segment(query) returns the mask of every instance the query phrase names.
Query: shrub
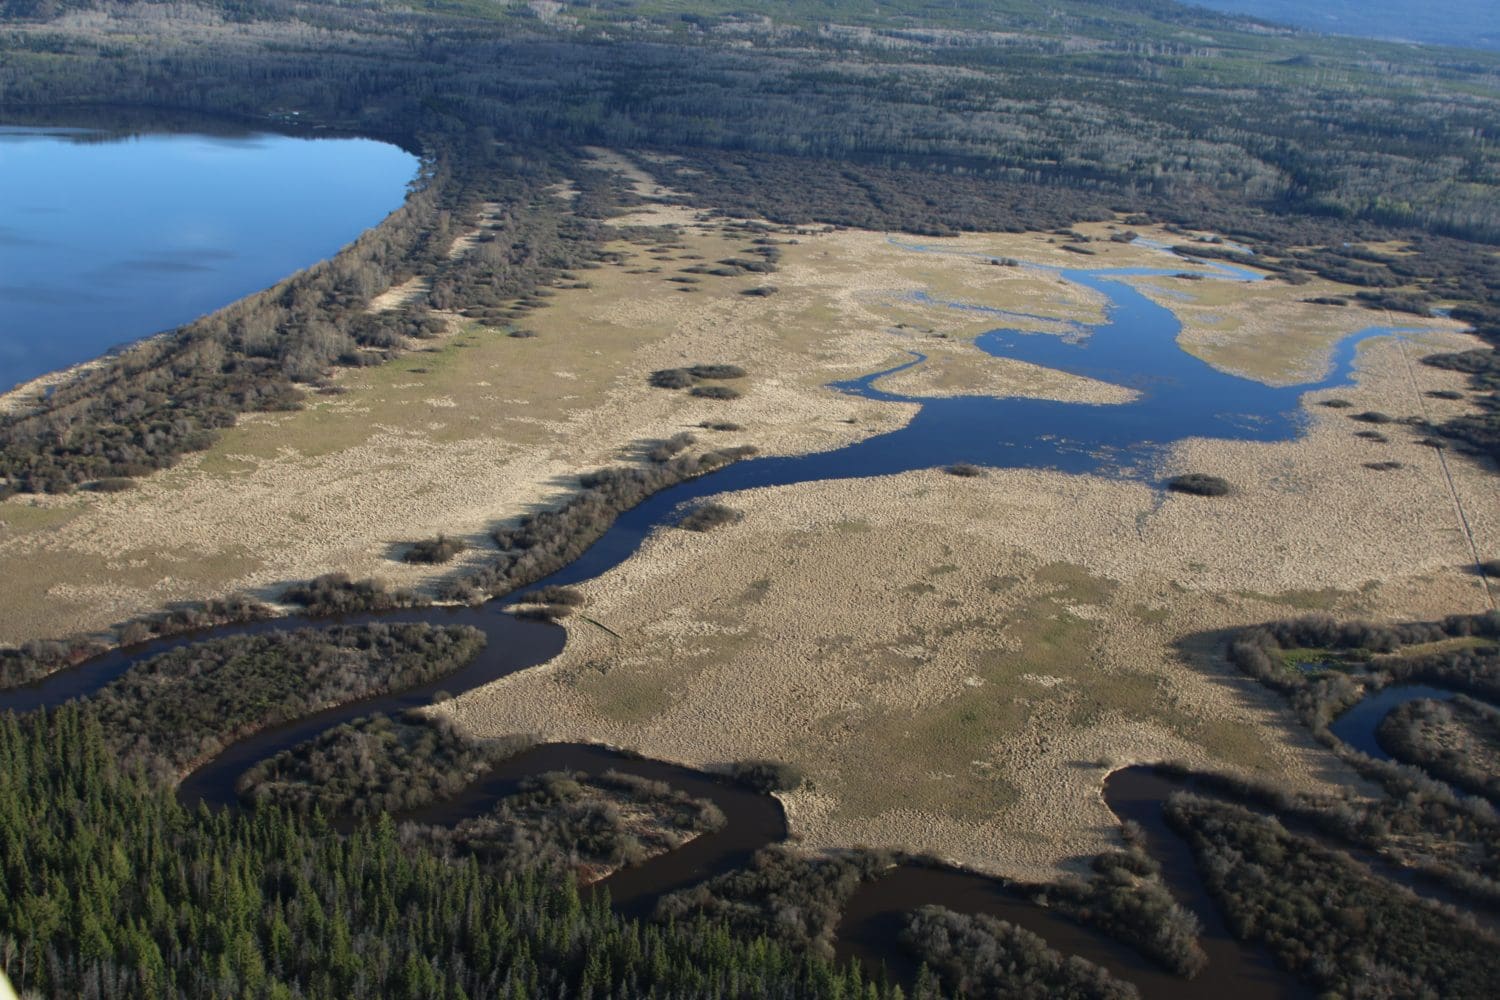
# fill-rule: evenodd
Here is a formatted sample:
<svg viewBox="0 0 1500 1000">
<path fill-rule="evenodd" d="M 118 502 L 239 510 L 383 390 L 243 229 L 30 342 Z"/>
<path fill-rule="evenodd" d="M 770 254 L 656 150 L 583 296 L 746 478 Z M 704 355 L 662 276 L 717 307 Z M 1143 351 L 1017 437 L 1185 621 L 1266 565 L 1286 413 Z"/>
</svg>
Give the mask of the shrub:
<svg viewBox="0 0 1500 1000">
<path fill-rule="evenodd" d="M 555 622 L 573 614 L 575 610 L 572 606 L 556 604 L 540 604 L 517 608 L 513 613 L 517 618 L 540 621 Z"/>
<path fill-rule="evenodd" d="M 1349 401 L 1339 398 L 1336 398 L 1323 401 L 1320 405 L 1328 408 L 1341 409 L 1352 408 L 1353 404 Z"/>
<path fill-rule="evenodd" d="M 647 451 L 647 456 L 651 461 L 659 463 L 667 461 L 696 442 L 696 436 L 689 432 L 680 432 L 668 438 L 659 442 Z"/>
<path fill-rule="evenodd" d="M 408 811 L 455 795 L 496 762 L 530 747 L 530 737 L 510 737 L 494 743 L 480 743 L 446 719 L 411 711 L 396 718 L 379 714 L 362 718 L 327 731 L 299 745 L 257 763 L 235 783 L 240 800 L 252 805 L 275 803 L 303 814 L 320 808 L 325 814 L 348 813 L 359 817 Z"/>
<path fill-rule="evenodd" d="M 1208 960 L 1198 941 L 1201 927 L 1198 917 L 1179 903 L 1160 878 L 1161 866 L 1148 852 L 1141 829 L 1133 823 L 1126 823 L 1123 831 L 1128 848 L 1097 856 L 1092 863 L 1093 875 L 1085 884 L 1071 882 L 1045 887 L 1045 905 L 1054 906 L 1083 923 L 1098 928 L 1129 945 L 1177 975 L 1191 978 L 1203 970 Z"/>
<path fill-rule="evenodd" d="M 794 764 L 761 759 L 753 759 L 734 763 L 729 773 L 735 781 L 763 794 L 792 791 L 802 784 L 803 774 Z"/>
<path fill-rule="evenodd" d="M 710 430 L 724 432 L 730 432 L 742 430 L 742 425 L 733 422 L 725 421 L 711 421 L 707 420 L 700 423 L 700 427 Z"/>
<path fill-rule="evenodd" d="M 1487 577 L 1500 579 L 1500 559 L 1481 562 L 1477 567 L 1480 574 Z"/>
<path fill-rule="evenodd" d="M 648 379 L 650 385 L 657 388 L 674 389 L 686 388 L 695 385 L 696 380 L 687 369 L 678 368 L 653 371 Z"/>
<path fill-rule="evenodd" d="M 1219 477 L 1201 473 L 1190 473 L 1170 478 L 1166 484 L 1167 489 L 1176 492 L 1208 497 L 1226 496 L 1231 490 L 1229 483 Z"/>
<path fill-rule="evenodd" d="M 416 543 L 402 556 L 404 562 L 414 564 L 440 564 L 449 562 L 467 547 L 462 541 L 441 534 L 434 539 L 423 540 Z"/>
<path fill-rule="evenodd" d="M 440 597 L 468 601 L 505 594 L 546 577 L 574 560 L 605 532 L 621 512 L 632 508 L 653 493 L 756 453 L 755 447 L 743 446 L 680 457 L 650 468 L 609 468 L 580 477 L 581 491 L 560 508 L 527 515 L 513 526 L 499 529 L 492 535 L 501 552 L 494 562 L 442 584 Z"/>
<path fill-rule="evenodd" d="M 1377 424 L 1385 424 L 1393 422 L 1393 418 L 1383 412 L 1375 411 L 1366 411 L 1352 416 L 1352 419 L 1368 423 Z"/>
<path fill-rule="evenodd" d="M 984 914 L 966 915 L 929 904 L 908 915 L 902 943 L 929 968 L 938 971 L 946 984 L 960 996 L 1071 1000 L 1127 1000 L 1140 996 L 1135 987 L 1110 975 L 1105 969 L 1076 956 L 1068 957 L 1050 947 L 1042 937 L 1015 925 Z"/>
<path fill-rule="evenodd" d="M 371 579 L 353 581 L 346 573 L 330 573 L 305 583 L 294 585 L 282 593 L 282 600 L 303 606 L 313 615 L 329 615 L 368 611 L 375 611 L 414 606 L 419 603 L 419 598 L 413 592 L 402 589 L 391 591 L 381 582 Z"/>
<path fill-rule="evenodd" d="M 744 377 L 746 373 L 744 369 L 738 366 L 727 364 L 698 364 L 687 369 L 688 373 L 696 379 L 716 380 L 727 379 L 736 379 Z"/>
<path fill-rule="evenodd" d="M 717 385 L 709 386 L 694 386 L 690 393 L 694 396 L 717 400 L 732 400 L 742 396 L 739 391 L 727 386 Z"/>
<path fill-rule="evenodd" d="M 518 603 L 537 604 L 548 604 L 573 607 L 580 606 L 584 603 L 584 598 L 581 592 L 571 587 L 554 585 L 522 593 L 517 599 Z"/>
<path fill-rule="evenodd" d="M 769 285 L 746 289 L 741 292 L 742 295 L 760 297 L 768 297 L 777 293 L 779 290 L 777 286 Z"/>
<path fill-rule="evenodd" d="M 664 896 L 657 905 L 657 920 L 687 923 L 698 917 L 725 922 L 746 939 L 767 938 L 799 950 L 808 949 L 827 958 L 833 955 L 834 932 L 850 899 L 861 886 L 875 879 L 891 862 L 886 854 L 859 849 L 831 858 L 808 858 L 780 844 L 757 851 L 749 867 L 722 874 L 696 886 Z"/>
<path fill-rule="evenodd" d="M 969 463 L 956 463 L 946 467 L 944 471 L 951 475 L 959 477 L 981 477 L 986 474 L 984 469 L 980 466 Z"/>
<path fill-rule="evenodd" d="M 721 526 L 738 522 L 743 516 L 740 512 L 716 502 L 708 502 L 698 506 L 679 522 L 679 526 L 685 529 L 698 532 L 706 532 Z"/>
<path fill-rule="evenodd" d="M 426 833 L 439 843 L 478 857 L 483 862 L 509 872 L 550 867 L 559 870 L 574 868 L 582 879 L 597 878 L 603 871 L 635 864 L 679 846 L 693 835 L 723 828 L 725 816 L 711 801 L 694 798 L 663 783 L 613 771 L 594 776 L 581 772 L 550 772 L 523 779 L 519 793 L 502 799 L 490 813 L 462 821 L 452 829 L 430 828 Z"/>
<path fill-rule="evenodd" d="M 136 664 L 93 696 L 92 703 L 121 758 L 160 762 L 170 770 L 181 774 L 247 734 L 336 705 L 419 684 L 458 669 L 484 645 L 484 634 L 469 627 L 446 628 L 410 623 L 394 625 L 375 624 L 232 636 L 173 649 Z"/>
<path fill-rule="evenodd" d="M 1459 997 L 1488 995 L 1500 973 L 1500 956 L 1483 933 L 1312 840 L 1296 836 L 1274 821 L 1239 807 L 1189 795 L 1173 797 L 1166 805 L 1167 821 L 1188 840 L 1210 893 L 1225 908 L 1228 926 L 1237 937 L 1264 945 L 1283 965 L 1323 995 L 1358 996 L 1370 995 Z"/>
</svg>

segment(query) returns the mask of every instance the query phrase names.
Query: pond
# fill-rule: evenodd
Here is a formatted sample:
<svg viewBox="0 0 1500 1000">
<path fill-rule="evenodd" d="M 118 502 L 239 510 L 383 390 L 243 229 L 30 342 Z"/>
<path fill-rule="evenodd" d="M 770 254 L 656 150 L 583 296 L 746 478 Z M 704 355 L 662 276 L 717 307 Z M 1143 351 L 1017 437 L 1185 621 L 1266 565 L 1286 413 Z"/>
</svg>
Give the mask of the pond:
<svg viewBox="0 0 1500 1000">
<path fill-rule="evenodd" d="M 331 256 L 398 207 L 418 169 L 418 159 L 394 145 L 367 139 L 298 137 L 265 133 L 229 135 L 150 133 L 121 135 L 90 129 L 0 126 L 0 392 L 43 374 L 93 359 L 114 348 L 198 318 Z"/>
</svg>

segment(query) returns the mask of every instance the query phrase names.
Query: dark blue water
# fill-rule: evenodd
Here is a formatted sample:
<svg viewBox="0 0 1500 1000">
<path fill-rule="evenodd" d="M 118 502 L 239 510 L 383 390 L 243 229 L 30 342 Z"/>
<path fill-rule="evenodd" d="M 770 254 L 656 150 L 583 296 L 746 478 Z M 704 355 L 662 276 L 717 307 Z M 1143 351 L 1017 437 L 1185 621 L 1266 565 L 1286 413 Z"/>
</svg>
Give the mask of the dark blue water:
<svg viewBox="0 0 1500 1000">
<path fill-rule="evenodd" d="M 1372 757 L 1382 760 L 1392 760 L 1391 756 L 1380 746 L 1377 736 L 1378 727 L 1388 713 L 1406 702 L 1419 699 L 1448 700 L 1455 697 L 1455 692 L 1426 685 L 1399 685 L 1390 685 L 1375 693 L 1366 695 L 1360 701 L 1337 717 L 1330 725 L 1330 731 L 1342 741 Z"/>
<path fill-rule="evenodd" d="M 751 488 L 896 473 L 964 462 L 1000 467 L 1046 468 L 1151 481 L 1164 450 L 1187 436 L 1274 442 L 1298 435 L 1304 425 L 1298 401 L 1304 392 L 1346 383 L 1359 342 L 1400 331 L 1373 327 L 1351 335 L 1337 347 L 1325 378 L 1302 386 L 1277 389 L 1219 371 L 1178 349 L 1176 318 L 1121 280 L 1136 275 L 1178 273 L 1174 270 L 1062 270 L 1059 276 L 1103 294 L 1109 303 L 1104 323 L 1071 327 L 1068 338 L 999 328 L 977 338 L 978 347 L 993 356 L 1014 358 L 1132 388 L 1139 394 L 1130 404 L 1100 405 L 989 397 L 929 398 L 889 394 L 873 386 L 883 373 L 835 385 L 842 392 L 870 399 L 916 403 L 921 408 L 908 426 L 834 451 L 814 455 L 745 461 L 658 494 L 622 517 L 585 555 L 541 584 L 577 582 L 597 576 L 632 555 L 644 537 L 694 499 Z M 863 903 L 857 897 L 839 931 L 866 948 L 873 968 L 892 945 L 894 923 L 883 918 L 926 901 L 1001 915 L 1042 932 L 1054 943 L 1106 962 L 1129 978 L 1152 984 L 1151 994 L 1195 996 L 1210 990 L 1232 997 L 1299 996 L 1302 989 L 1277 971 L 1262 950 L 1237 944 L 1214 912 L 1184 842 L 1158 832 L 1150 843 L 1174 891 L 1206 920 L 1210 970 L 1193 985 L 1171 982 L 1113 943 L 996 894 L 992 885 L 976 876 L 915 873 L 915 886 L 891 883 Z M 561 648 L 561 629 L 516 621 L 491 604 L 481 608 L 413 610 L 351 619 L 464 623 L 483 629 L 490 640 L 482 653 L 461 671 L 419 688 L 348 705 L 244 739 L 186 779 L 179 791 L 188 802 L 229 802 L 239 773 L 256 761 L 357 715 L 425 703 L 439 686 L 457 693 L 544 660 Z M 607 884 L 640 909 L 661 892 L 743 864 L 755 848 L 785 837 L 784 819 L 767 799 L 733 818 L 729 829 Z M 0 693 L 0 709 L 39 707 L 86 695 L 152 653 L 206 636 L 167 640 L 112 653 L 26 689 Z M 1443 696 L 1447 693 L 1423 687 L 1394 687 L 1366 700 L 1334 723 L 1335 733 L 1374 754 L 1373 727 L 1394 704 L 1411 697 Z M 1123 817 L 1161 826 L 1160 801 L 1172 788 L 1143 787 L 1141 774 L 1113 775 L 1106 799 Z M 476 785 L 461 802 L 439 805 L 433 815 L 482 810 L 513 785 L 514 774 L 502 773 Z M 558 753 L 600 758 L 597 748 L 544 748 L 517 764 L 518 773 L 555 766 Z M 1209 280 L 1251 280 L 1254 272 L 1219 264 L 1192 263 Z M 275 622 L 213 630 L 226 635 L 287 625 Z M 699 776 L 701 793 L 723 803 L 724 789 Z M 671 774 L 647 774 L 679 785 L 693 776 L 676 768 Z M 1151 811 L 1120 812 L 1137 799 L 1149 800 Z M 610 758 L 605 766 L 639 769 Z"/>
<path fill-rule="evenodd" d="M 833 385 L 840 391 L 867 399 L 920 404 L 921 409 L 906 427 L 830 452 L 744 461 L 662 492 L 625 514 L 585 555 L 543 583 L 572 584 L 596 577 L 629 557 L 653 527 L 670 521 L 679 507 L 712 494 L 814 481 L 886 475 L 963 463 L 1002 468 L 1049 469 L 1078 474 L 1102 474 L 1152 483 L 1158 476 L 1158 464 L 1172 445 L 1190 437 L 1240 441 L 1283 441 L 1299 435 L 1306 421 L 1298 401 L 1305 392 L 1348 384 L 1357 347 L 1367 339 L 1409 332 L 1387 327 L 1370 327 L 1347 336 L 1334 350 L 1327 375 L 1318 381 L 1287 387 L 1273 387 L 1216 369 L 1178 347 L 1180 323 L 1170 310 L 1153 302 L 1123 279 L 1180 273 L 1188 266 L 1208 280 L 1255 281 L 1259 273 L 1231 265 L 1183 260 L 1183 266 L 1165 269 L 1056 270 L 1058 276 L 1103 295 L 1108 303 L 1103 324 L 1078 324 L 1068 337 L 999 328 L 977 337 L 976 345 L 991 356 L 1016 359 L 1134 389 L 1135 401 L 1114 405 L 976 396 L 935 398 L 900 395 L 875 388 L 878 379 L 924 360 L 919 355 L 896 369 Z"/>
<path fill-rule="evenodd" d="M 97 357 L 109 349 L 195 319 L 330 256 L 400 205 L 419 165 L 414 157 L 394 146 L 366 139 L 310 139 L 262 134 L 231 138 L 166 133 L 110 139 L 97 132 L 0 127 L 0 392 L 41 374 Z"/>
<path fill-rule="evenodd" d="M 1305 0 L 1194 0 L 1194 5 L 1226 13 L 1245 15 L 1330 34 L 1347 35 L 1480 49 L 1500 50 L 1500 7 L 1491 0 L 1320 0 L 1312 4 Z"/>
</svg>

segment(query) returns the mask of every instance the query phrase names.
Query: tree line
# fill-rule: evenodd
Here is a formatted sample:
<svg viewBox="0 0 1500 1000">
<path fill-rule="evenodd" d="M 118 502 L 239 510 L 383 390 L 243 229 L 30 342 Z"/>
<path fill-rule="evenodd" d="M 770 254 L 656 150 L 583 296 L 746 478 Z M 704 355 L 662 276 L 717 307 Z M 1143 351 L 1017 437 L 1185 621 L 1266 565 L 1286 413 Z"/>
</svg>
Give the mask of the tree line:
<svg viewBox="0 0 1500 1000">
<path fill-rule="evenodd" d="M 0 960 L 21 992 L 97 1000 L 116 997 L 374 998 L 522 998 L 637 997 L 663 1000 L 765 997 L 895 1000 L 899 990 L 868 981 L 857 967 L 839 967 L 766 941 L 737 938 L 720 923 L 695 920 L 662 927 L 621 919 L 599 898 L 584 904 L 570 880 L 535 868 L 496 876 L 472 858 L 449 858 L 422 840 L 404 841 L 388 817 L 345 836 L 273 806 L 252 812 L 187 810 L 163 784 L 121 766 L 94 711 L 76 703 L 53 712 L 0 716 L 0 868 L 6 904 L 0 908 Z"/>
</svg>

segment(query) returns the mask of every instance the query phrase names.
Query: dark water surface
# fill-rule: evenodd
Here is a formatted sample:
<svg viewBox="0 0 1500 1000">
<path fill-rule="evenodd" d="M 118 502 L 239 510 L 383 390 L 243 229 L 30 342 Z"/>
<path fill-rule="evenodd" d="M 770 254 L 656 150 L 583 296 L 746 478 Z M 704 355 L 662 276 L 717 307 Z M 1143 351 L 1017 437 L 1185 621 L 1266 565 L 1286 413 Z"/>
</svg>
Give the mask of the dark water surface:
<svg viewBox="0 0 1500 1000">
<path fill-rule="evenodd" d="M 1367 695 L 1332 721 L 1330 731 L 1342 741 L 1376 759 L 1385 760 L 1393 759 L 1380 744 L 1377 734 L 1379 725 L 1392 710 L 1410 701 L 1422 699 L 1449 700 L 1456 696 L 1454 691 L 1428 685 L 1394 684 Z"/>
<path fill-rule="evenodd" d="M 91 130 L 0 126 L 0 391 L 48 372 L 95 358 L 110 349 L 193 320 L 331 256 L 400 205 L 418 166 L 416 158 L 393 145 L 362 138 L 312 139 L 273 134 L 240 135 L 146 134 L 119 137 Z"/>
<path fill-rule="evenodd" d="M 598 543 L 542 584 L 570 584 L 593 578 L 624 562 L 656 526 L 673 521 L 685 504 L 714 494 L 808 482 L 895 474 L 961 463 L 1007 468 L 1032 468 L 1155 481 L 1157 464 L 1172 445 L 1190 437 L 1272 442 L 1295 438 L 1306 424 L 1299 400 L 1307 392 L 1349 384 L 1358 346 L 1370 339 L 1414 331 L 1376 325 L 1350 334 L 1335 346 L 1327 374 L 1316 382 L 1276 388 L 1224 372 L 1183 351 L 1176 342 L 1182 326 L 1172 312 L 1143 295 L 1126 279 L 1194 271 L 1208 280 L 1254 281 L 1261 273 L 1228 264 L 1188 261 L 1162 254 L 1179 265 L 1167 268 L 1041 269 L 1101 294 L 1108 303 L 1104 322 L 1096 326 L 1068 324 L 1074 331 L 1066 336 L 1001 328 L 981 335 L 975 344 L 991 356 L 1015 359 L 1132 388 L 1137 394 L 1133 402 L 1111 405 L 1006 397 L 918 397 L 885 392 L 874 384 L 883 377 L 922 361 L 922 355 L 897 368 L 833 385 L 842 392 L 874 400 L 920 404 L 920 409 L 907 426 L 830 452 L 747 460 L 660 492 L 622 516 Z M 914 252 L 945 252 L 918 245 L 904 245 Z"/>
<path fill-rule="evenodd" d="M 1348 336 L 1335 350 L 1327 377 L 1307 385 L 1279 389 L 1223 373 L 1177 348 L 1177 318 L 1125 282 L 1128 277 L 1194 270 L 1208 280 L 1257 280 L 1256 271 L 1166 257 L 1167 269 L 1057 270 L 1058 277 L 1102 294 L 1109 302 L 1105 321 L 1097 326 L 1065 324 L 1066 337 L 999 328 L 977 339 L 981 350 L 1131 387 L 1138 395 L 1127 404 L 1105 406 L 1009 398 L 920 398 L 889 394 L 875 387 L 879 374 L 837 385 L 836 389 L 867 398 L 917 403 L 921 408 L 907 427 L 833 451 L 807 456 L 748 460 L 662 492 L 629 512 L 575 562 L 542 583 L 571 583 L 593 578 L 627 559 L 650 531 L 677 518 L 688 502 L 714 494 L 812 481 L 890 474 L 963 462 L 1004 467 L 1044 468 L 1154 481 L 1157 462 L 1171 444 L 1190 436 L 1277 442 L 1302 431 L 1301 393 L 1346 383 L 1359 342 L 1401 332 L 1376 326 Z M 1138 767 L 1110 776 L 1104 798 L 1119 817 L 1140 822 L 1171 889 L 1203 919 L 1210 968 L 1191 984 L 1165 974 L 1127 948 L 1050 910 L 1030 904 L 997 881 L 953 870 L 903 866 L 856 894 L 839 930 L 841 953 L 904 977 L 912 971 L 897 944 L 901 912 L 928 903 L 999 916 L 1035 931 L 1061 950 L 1082 954 L 1140 985 L 1146 997 L 1223 995 L 1227 999 L 1302 997 L 1305 991 L 1273 967 L 1264 953 L 1233 940 L 1193 868 L 1188 846 L 1165 826 L 1160 805 L 1181 782 Z M 730 819 L 726 828 L 602 883 L 625 913 L 646 915 L 661 894 L 744 865 L 756 849 L 786 838 L 785 818 L 775 800 L 727 784 L 716 776 L 595 747 L 556 744 L 537 748 L 498 766 L 459 797 L 402 818 L 445 825 L 486 811 L 526 775 L 559 768 L 596 772 L 613 768 L 660 780 L 716 802 Z M 178 792 L 185 802 L 233 803 L 235 780 L 252 764 L 350 718 L 426 704 L 438 689 L 456 694 L 547 660 L 560 651 L 565 633 L 555 626 L 519 621 L 492 603 L 477 608 L 408 610 L 345 620 L 474 625 L 488 636 L 487 648 L 461 671 L 413 690 L 365 700 L 250 736 L 188 776 Z M 26 688 L 0 692 L 0 709 L 26 710 L 88 695 L 135 663 L 165 649 L 205 638 L 312 624 L 305 618 L 229 627 L 116 651 Z M 1349 721 L 1345 738 L 1355 742 L 1366 722 Z"/>
</svg>

